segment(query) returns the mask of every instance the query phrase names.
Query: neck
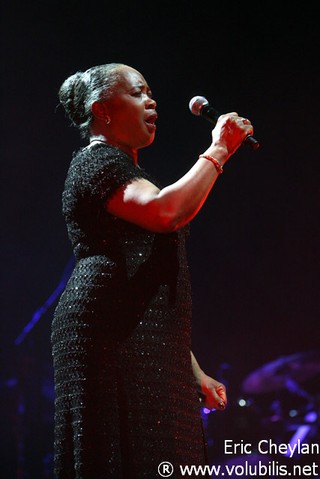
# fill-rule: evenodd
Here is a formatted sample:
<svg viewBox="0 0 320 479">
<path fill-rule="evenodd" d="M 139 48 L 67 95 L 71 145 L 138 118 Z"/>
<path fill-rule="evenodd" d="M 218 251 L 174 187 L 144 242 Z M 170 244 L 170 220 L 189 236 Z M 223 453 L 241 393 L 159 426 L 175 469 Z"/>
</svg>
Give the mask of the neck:
<svg viewBox="0 0 320 479">
<path fill-rule="evenodd" d="M 136 165 L 138 164 L 138 153 L 137 149 L 133 149 L 129 148 L 125 145 L 120 146 L 120 145 L 115 142 L 109 141 L 108 140 L 104 135 L 100 134 L 96 135 L 91 135 L 89 140 L 90 144 L 91 144 L 95 142 L 99 142 L 107 144 L 115 147 L 119 149 L 131 157 Z"/>
</svg>

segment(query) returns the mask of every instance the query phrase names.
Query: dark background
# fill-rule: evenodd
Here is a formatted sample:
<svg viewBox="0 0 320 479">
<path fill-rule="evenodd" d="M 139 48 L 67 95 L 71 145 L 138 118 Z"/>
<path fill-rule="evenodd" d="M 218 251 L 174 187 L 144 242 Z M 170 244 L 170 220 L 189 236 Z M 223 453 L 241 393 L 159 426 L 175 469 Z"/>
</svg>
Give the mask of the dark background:
<svg viewBox="0 0 320 479">
<path fill-rule="evenodd" d="M 255 152 L 243 146 L 227 164 L 206 204 L 192 224 L 189 249 L 194 301 L 194 350 L 205 372 L 225 381 L 229 388 L 229 410 L 222 415 L 209 414 L 209 439 L 219 443 L 221 437 L 245 436 L 248 417 L 259 428 L 270 415 L 271 399 L 263 394 L 249 394 L 256 407 L 248 410 L 245 421 L 239 420 L 237 398 L 244 395 L 242 383 L 249 374 L 278 358 L 319 349 L 319 179 L 319 14 L 306 2 L 282 4 L 280 11 L 277 2 L 256 3 L 203 1 L 93 1 L 84 3 L 76 0 L 31 2 L 3 0 L 1 10 L 1 162 L 2 276 L 0 378 L 2 429 L 0 440 L 3 477 L 51 478 L 52 430 L 52 376 L 50 346 L 50 324 L 55 303 L 46 305 L 35 326 L 18 346 L 13 344 L 24 328 L 57 288 L 71 254 L 61 210 L 61 193 L 72 151 L 83 144 L 77 132 L 70 128 L 57 99 L 57 92 L 64 79 L 75 71 L 114 61 L 129 64 L 143 73 L 150 85 L 158 105 L 157 138 L 151 147 L 141 152 L 140 163 L 164 184 L 174 181 L 188 169 L 209 144 L 211 127 L 207 122 L 190 114 L 187 103 L 195 95 L 205 95 L 221 112 L 234 111 L 251 119 L 262 148 Z M 279 424 L 286 431 L 286 421 Z M 298 399 L 292 395 L 292 406 Z"/>
</svg>

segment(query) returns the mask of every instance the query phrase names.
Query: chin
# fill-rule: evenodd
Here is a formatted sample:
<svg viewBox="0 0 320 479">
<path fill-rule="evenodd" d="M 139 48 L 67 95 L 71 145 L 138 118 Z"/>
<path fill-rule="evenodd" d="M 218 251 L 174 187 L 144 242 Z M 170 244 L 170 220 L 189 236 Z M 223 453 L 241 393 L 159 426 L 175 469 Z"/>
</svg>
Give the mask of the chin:
<svg viewBox="0 0 320 479">
<path fill-rule="evenodd" d="M 156 135 L 153 135 L 150 137 L 139 146 L 139 149 L 141 149 L 149 146 L 154 142 L 155 136 Z"/>
</svg>

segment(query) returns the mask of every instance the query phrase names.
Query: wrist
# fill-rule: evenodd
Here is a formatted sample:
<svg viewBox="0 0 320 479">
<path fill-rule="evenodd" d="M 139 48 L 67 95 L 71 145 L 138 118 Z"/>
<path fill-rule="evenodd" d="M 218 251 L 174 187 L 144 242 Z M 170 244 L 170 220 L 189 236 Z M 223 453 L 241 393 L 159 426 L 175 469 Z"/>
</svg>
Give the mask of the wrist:
<svg viewBox="0 0 320 479">
<path fill-rule="evenodd" d="M 230 156 L 227 148 L 223 146 L 219 145 L 212 145 L 200 156 L 209 156 L 215 158 L 223 168 L 224 165 L 227 161 L 229 157 Z"/>
<path fill-rule="evenodd" d="M 201 389 L 205 375 L 204 371 L 199 367 L 193 369 L 193 373 L 196 381 L 197 386 Z"/>
<path fill-rule="evenodd" d="M 199 159 L 202 158 L 206 160 L 211 162 L 215 167 L 216 171 L 217 171 L 218 175 L 223 173 L 223 167 L 221 163 L 215 158 L 209 155 L 206 155 L 202 154 L 204 155 L 199 155 Z"/>
<path fill-rule="evenodd" d="M 191 351 L 191 363 L 193 374 L 195 378 L 198 385 L 201 386 L 201 381 L 204 373 L 200 367 L 195 357 Z"/>
</svg>

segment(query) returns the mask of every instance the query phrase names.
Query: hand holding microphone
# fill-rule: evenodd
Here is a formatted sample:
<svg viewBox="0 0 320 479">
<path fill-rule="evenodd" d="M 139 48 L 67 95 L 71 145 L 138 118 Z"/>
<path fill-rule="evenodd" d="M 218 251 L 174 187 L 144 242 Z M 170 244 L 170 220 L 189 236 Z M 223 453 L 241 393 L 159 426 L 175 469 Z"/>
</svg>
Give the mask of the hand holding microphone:
<svg viewBox="0 0 320 479">
<path fill-rule="evenodd" d="M 206 98 L 202 96 L 195 96 L 190 100 L 189 104 L 189 108 L 192 113 L 197 116 L 201 116 L 210 122 L 216 124 L 219 118 L 228 117 L 228 115 L 220 115 L 220 113 L 211 106 Z M 243 142 L 245 145 L 249 146 L 254 150 L 258 149 L 260 145 L 258 141 L 253 137 L 251 133 L 248 133 Z M 238 121 L 247 126 L 247 130 L 253 132 L 251 124 L 249 120 L 245 118 L 241 118 L 235 113 L 229 114 L 231 120 L 234 115 L 234 121 Z M 228 134 L 228 119 L 222 127 L 226 130 L 224 134 Z M 231 147 L 230 155 L 236 150 L 239 145 L 234 145 L 234 148 Z M 229 124 L 229 131 L 231 127 Z"/>
</svg>

